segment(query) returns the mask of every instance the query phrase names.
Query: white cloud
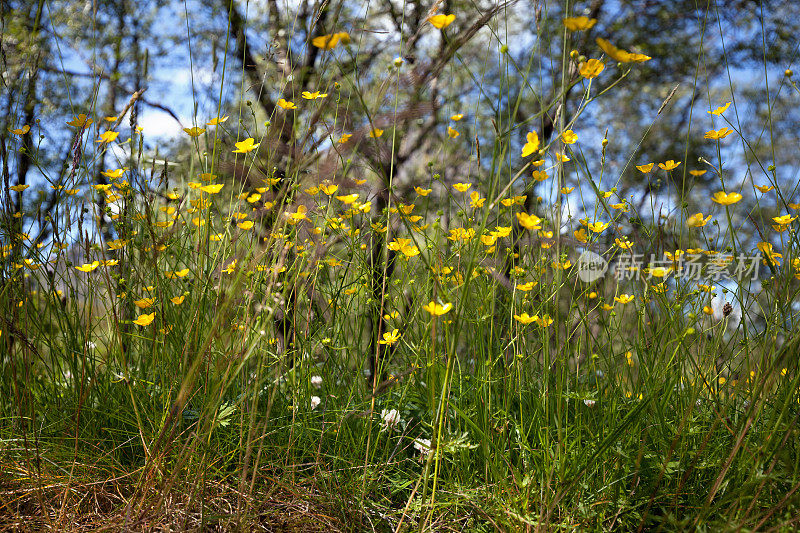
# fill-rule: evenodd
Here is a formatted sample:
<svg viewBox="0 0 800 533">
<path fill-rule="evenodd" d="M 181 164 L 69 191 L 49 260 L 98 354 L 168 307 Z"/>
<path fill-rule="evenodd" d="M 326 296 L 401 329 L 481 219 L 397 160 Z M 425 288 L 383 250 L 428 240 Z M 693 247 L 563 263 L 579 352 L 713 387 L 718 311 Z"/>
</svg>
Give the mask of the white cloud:
<svg viewBox="0 0 800 533">
<path fill-rule="evenodd" d="M 181 133 L 181 125 L 167 113 L 157 110 L 148 110 L 141 115 L 137 124 L 142 127 L 144 136 L 149 139 L 166 137 L 171 138 L 175 137 Z M 187 119 L 181 118 L 183 122 L 187 123 L 192 122 Z"/>
</svg>

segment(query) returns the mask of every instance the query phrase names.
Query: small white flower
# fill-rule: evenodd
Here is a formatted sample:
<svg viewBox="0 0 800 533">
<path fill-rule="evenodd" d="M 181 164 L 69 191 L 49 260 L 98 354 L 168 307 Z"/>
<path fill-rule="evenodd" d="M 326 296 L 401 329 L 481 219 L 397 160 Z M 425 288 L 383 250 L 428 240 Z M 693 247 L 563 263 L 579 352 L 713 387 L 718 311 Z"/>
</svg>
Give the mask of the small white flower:
<svg viewBox="0 0 800 533">
<path fill-rule="evenodd" d="M 311 409 L 314 410 L 320 405 L 321 401 L 321 399 L 317 396 L 312 396 L 311 399 Z"/>
<path fill-rule="evenodd" d="M 586 406 L 591 408 L 595 406 L 596 402 L 595 400 L 587 399 L 586 400 L 585 398 L 584 403 Z"/>
<path fill-rule="evenodd" d="M 419 451 L 423 458 L 431 453 L 431 439 L 424 439 L 416 438 L 413 445 L 415 449 Z"/>
<path fill-rule="evenodd" d="M 393 430 L 401 420 L 400 414 L 398 410 L 394 409 L 390 410 L 383 409 L 381 413 L 381 417 L 383 422 L 383 430 Z"/>
<path fill-rule="evenodd" d="M 316 375 L 311 377 L 310 381 L 312 386 L 313 386 L 317 389 L 319 389 L 322 387 L 323 379 L 321 376 Z"/>
<path fill-rule="evenodd" d="M 96 349 L 97 346 L 95 342 L 89 341 L 88 340 L 87 345 L 90 350 L 92 350 Z"/>
</svg>

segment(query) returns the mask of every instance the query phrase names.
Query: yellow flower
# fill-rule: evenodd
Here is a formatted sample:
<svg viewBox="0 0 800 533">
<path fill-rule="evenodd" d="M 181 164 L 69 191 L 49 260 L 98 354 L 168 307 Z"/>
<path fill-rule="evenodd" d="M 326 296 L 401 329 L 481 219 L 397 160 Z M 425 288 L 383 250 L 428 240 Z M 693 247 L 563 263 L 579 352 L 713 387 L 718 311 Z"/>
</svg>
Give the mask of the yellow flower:
<svg viewBox="0 0 800 533">
<path fill-rule="evenodd" d="M 446 303 L 441 305 L 432 301 L 430 303 L 423 306 L 423 309 L 429 313 L 434 316 L 440 316 L 445 314 L 449 312 L 453 307 L 451 303 Z"/>
<path fill-rule="evenodd" d="M 14 191 L 17 192 L 22 192 L 31 186 L 28 184 L 17 184 L 19 185 L 10 186 L 9 188 Z"/>
<path fill-rule="evenodd" d="M 539 170 L 534 170 L 532 173 L 532 178 L 536 181 L 541 182 L 546 180 L 550 177 L 548 175 L 545 171 Z"/>
<path fill-rule="evenodd" d="M 289 218 L 289 224 L 295 224 L 299 221 L 307 219 L 306 212 L 307 214 L 307 208 L 304 204 L 297 205 L 297 211 L 293 213 L 288 211 L 286 214 Z"/>
<path fill-rule="evenodd" d="M 233 150 L 233 153 L 247 153 L 252 151 L 256 149 L 260 146 L 260 143 L 254 143 L 254 138 L 248 138 L 244 140 L 236 143 L 235 142 L 236 150 Z"/>
<path fill-rule="evenodd" d="M 723 205 L 730 205 L 738 202 L 742 199 L 742 195 L 736 192 L 726 193 L 722 191 L 718 191 L 713 195 L 712 200 L 716 203 Z"/>
<path fill-rule="evenodd" d="M 297 109 L 297 105 L 292 102 L 286 100 L 282 98 L 275 103 L 284 110 Z"/>
<path fill-rule="evenodd" d="M 596 42 L 601 49 L 614 60 L 621 63 L 636 62 L 642 62 L 650 60 L 652 58 L 643 54 L 633 53 L 620 49 L 614 46 L 608 41 L 597 37 Z"/>
<path fill-rule="evenodd" d="M 75 269 L 80 271 L 83 272 L 90 272 L 94 270 L 100 265 L 100 261 L 94 261 L 91 263 L 87 263 L 80 266 L 75 266 Z"/>
<path fill-rule="evenodd" d="M 336 47 L 340 43 L 347 44 L 351 41 L 349 34 L 346 32 L 338 32 L 340 33 L 329 34 L 312 38 L 311 44 L 316 47 L 325 50 L 330 50 Z"/>
<path fill-rule="evenodd" d="M 565 270 L 569 268 L 572 265 L 570 260 L 567 260 L 562 263 L 557 261 L 553 261 L 552 264 L 553 268 L 557 270 Z"/>
<path fill-rule="evenodd" d="M 471 200 L 470 207 L 477 208 L 481 208 L 485 202 L 485 198 L 480 198 L 480 194 L 476 191 L 473 191 L 470 196 Z"/>
<path fill-rule="evenodd" d="M 541 229 L 541 220 L 538 216 L 534 215 L 530 215 L 526 213 L 517 213 L 516 216 L 520 225 L 526 229 L 533 231 L 537 231 Z"/>
<path fill-rule="evenodd" d="M 124 167 L 124 168 L 106 171 L 102 171 L 101 174 L 107 177 L 114 179 L 116 179 L 122 176 L 125 171 L 128 170 L 128 167 Z"/>
<path fill-rule="evenodd" d="M 567 194 L 571 193 L 574 189 L 574 187 L 562 187 L 560 191 L 561 193 L 566 195 Z"/>
<path fill-rule="evenodd" d="M 707 173 L 707 170 L 690 170 L 689 173 L 691 175 L 697 177 L 701 176 Z"/>
<path fill-rule="evenodd" d="M 340 144 L 344 144 L 348 142 L 348 141 L 352 136 L 354 134 L 344 133 L 343 133 L 337 142 Z"/>
<path fill-rule="evenodd" d="M 561 135 L 561 140 L 566 144 L 573 144 L 578 141 L 578 136 L 574 131 L 570 130 L 565 130 Z"/>
<path fill-rule="evenodd" d="M 651 276 L 661 278 L 666 276 L 671 270 L 671 268 L 661 267 L 655 267 L 650 269 L 650 272 Z"/>
<path fill-rule="evenodd" d="M 220 192 L 224 184 L 220 183 L 216 184 L 213 184 L 200 187 L 200 190 L 209 194 L 216 194 Z"/>
<path fill-rule="evenodd" d="M 626 304 L 634 300 L 634 296 L 627 294 L 624 293 L 619 296 L 614 298 L 617 302 L 624 304 Z"/>
<path fill-rule="evenodd" d="M 454 183 L 453 188 L 460 192 L 465 192 L 473 185 L 470 183 Z"/>
<path fill-rule="evenodd" d="M 658 164 L 659 168 L 666 171 L 670 171 L 678 167 L 681 163 L 682 162 L 676 162 L 673 160 L 667 160 L 666 162 Z"/>
<path fill-rule="evenodd" d="M 156 312 L 152 312 L 154 313 L 140 315 L 132 322 L 140 326 L 146 326 L 150 324 L 154 319 Z"/>
<path fill-rule="evenodd" d="M 371 138 L 378 138 L 382 136 L 385 130 L 377 128 L 375 128 L 370 131 L 369 136 Z"/>
<path fill-rule="evenodd" d="M 727 109 L 731 104 L 731 102 L 729 102 L 725 104 L 724 105 L 717 108 L 712 111 L 709 111 L 706 113 L 716 115 L 720 115 L 726 111 Z"/>
<path fill-rule="evenodd" d="M 217 117 L 212 119 L 208 122 L 205 124 L 208 125 L 213 126 L 218 125 L 225 122 L 229 119 L 229 116 L 224 116 L 222 117 Z"/>
<path fill-rule="evenodd" d="M 241 223 L 237 223 L 237 227 L 238 227 L 243 230 L 248 230 L 252 229 L 254 225 L 253 221 L 248 220 Z"/>
<path fill-rule="evenodd" d="M 451 138 L 455 138 L 459 136 L 460 134 L 457 130 L 449 126 L 448 125 L 447 132 L 449 137 Z"/>
<path fill-rule="evenodd" d="M 206 131 L 204 128 L 198 127 L 194 127 L 190 128 L 184 128 L 183 131 L 184 131 L 191 137 L 197 137 L 201 135 Z"/>
<path fill-rule="evenodd" d="M 400 339 L 401 335 L 398 329 L 395 329 L 391 332 L 387 332 L 383 334 L 383 340 L 379 340 L 379 344 L 386 345 L 390 346 L 394 344 Z"/>
<path fill-rule="evenodd" d="M 338 189 L 338 185 L 332 184 L 322 184 L 318 187 L 323 193 L 329 196 L 332 196 Z"/>
<path fill-rule="evenodd" d="M 704 218 L 703 212 L 699 212 L 692 215 L 687 219 L 687 223 L 688 227 L 701 227 L 706 225 L 711 219 L 713 215 L 709 215 Z"/>
<path fill-rule="evenodd" d="M 717 140 L 724 138 L 731 134 L 735 130 L 725 127 L 718 130 L 711 130 L 705 133 L 704 138 L 708 139 Z"/>
<path fill-rule="evenodd" d="M 326 93 L 322 93 L 319 91 L 311 92 L 307 91 L 303 91 L 301 94 L 302 99 L 313 100 L 327 97 L 329 95 Z"/>
<path fill-rule="evenodd" d="M 534 316 L 534 320 L 537 324 L 538 326 L 543 327 L 543 328 L 548 326 L 553 323 L 554 320 L 548 315 L 544 314 L 541 318 Z"/>
<path fill-rule="evenodd" d="M 92 118 L 88 118 L 86 114 L 82 113 L 74 117 L 72 121 L 67 122 L 67 125 L 77 128 L 84 128 L 90 126 L 93 122 Z"/>
<path fill-rule="evenodd" d="M 581 76 L 587 79 L 592 79 L 596 77 L 603 71 L 605 67 L 604 63 L 599 60 L 595 59 L 589 59 L 586 61 L 581 63 L 579 68 L 579 72 Z"/>
<path fill-rule="evenodd" d="M 524 292 L 528 292 L 532 290 L 538 283 L 539 282 L 535 282 L 531 281 L 533 282 L 529 282 L 522 284 L 517 284 L 515 289 Z"/>
<path fill-rule="evenodd" d="M 521 323 L 525 325 L 529 324 L 535 320 L 538 320 L 538 315 L 534 315 L 533 317 L 530 316 L 525 312 L 520 315 L 513 315 L 514 319 Z"/>
<path fill-rule="evenodd" d="M 538 151 L 540 143 L 538 133 L 534 131 L 528 133 L 526 139 L 526 143 L 522 149 L 522 157 L 527 157 L 534 153 Z"/>
<path fill-rule="evenodd" d="M 569 17 L 563 19 L 563 24 L 567 30 L 574 32 L 577 31 L 584 31 L 592 28 L 596 23 L 597 19 L 584 16 L 579 16 L 575 17 Z"/>
<path fill-rule="evenodd" d="M 183 295 L 171 298 L 170 300 L 173 304 L 178 305 L 180 305 L 184 300 L 187 294 L 183 294 Z"/>
<path fill-rule="evenodd" d="M 650 172 L 652 169 L 654 165 L 654 163 L 647 163 L 649 164 L 637 165 L 636 168 L 641 172 L 646 174 Z"/>
<path fill-rule="evenodd" d="M 633 243 L 629 241 L 625 238 L 622 240 L 618 239 L 620 238 L 615 238 L 615 243 L 619 248 L 627 250 L 631 249 Z"/>
<path fill-rule="evenodd" d="M 419 196 L 426 196 L 433 190 L 431 189 L 426 189 L 419 187 L 414 187 L 415 190 Z"/>
<path fill-rule="evenodd" d="M 766 242 L 759 242 L 756 247 L 767 257 L 762 262 L 767 265 L 767 260 L 775 265 L 780 266 L 780 258 L 782 258 L 782 254 L 777 253 L 773 251 L 773 244 Z"/>
<path fill-rule="evenodd" d="M 233 273 L 236 269 L 237 264 L 237 260 L 233 260 L 226 268 L 222 269 L 222 272 L 229 274 Z"/>
<path fill-rule="evenodd" d="M 450 119 L 457 122 L 463 119 L 464 115 L 459 113 L 460 114 L 457 114 L 451 115 Z"/>
<path fill-rule="evenodd" d="M 573 232 L 574 237 L 579 241 L 584 243 L 588 242 L 588 236 L 586 232 L 585 228 L 580 228 L 580 229 Z"/>
<path fill-rule="evenodd" d="M 789 214 L 788 214 L 781 216 L 777 217 L 773 217 L 773 221 L 774 221 L 779 225 L 787 225 L 789 224 L 797 218 L 797 216 L 793 217 Z"/>
<path fill-rule="evenodd" d="M 774 187 L 769 185 L 763 186 L 756 185 L 755 187 L 762 193 L 766 193 L 774 189 Z"/>
<path fill-rule="evenodd" d="M 589 230 L 595 233 L 600 233 L 606 229 L 607 229 L 610 224 L 610 223 L 595 222 L 593 223 L 589 223 L 587 226 Z"/>
<path fill-rule="evenodd" d="M 495 231 L 492 232 L 492 235 L 494 235 L 498 237 L 498 238 L 502 238 L 507 236 L 511 234 L 512 228 L 511 226 L 503 227 L 497 226 Z"/>
<path fill-rule="evenodd" d="M 141 309 L 145 309 L 151 306 L 155 303 L 155 298 L 142 298 L 142 299 L 135 301 L 134 302 L 134 303 L 137 307 Z"/>
<path fill-rule="evenodd" d="M 112 131 L 108 130 L 101 134 L 96 142 L 99 143 L 106 143 L 114 141 L 118 136 L 120 132 Z"/>
<path fill-rule="evenodd" d="M 8 131 L 12 133 L 13 134 L 20 136 L 27 134 L 30 130 L 30 126 L 29 125 L 25 125 L 21 128 L 15 128 L 17 129 L 8 128 Z"/>
<path fill-rule="evenodd" d="M 347 205 L 353 204 L 358 198 L 359 197 L 358 193 L 352 193 L 354 194 L 340 196 L 336 196 L 336 198 L 342 202 Z"/>
<path fill-rule="evenodd" d="M 438 29 L 443 29 L 450 25 L 455 19 L 455 15 L 453 14 L 445 15 L 441 14 L 431 16 L 427 19 L 429 23 Z"/>
</svg>

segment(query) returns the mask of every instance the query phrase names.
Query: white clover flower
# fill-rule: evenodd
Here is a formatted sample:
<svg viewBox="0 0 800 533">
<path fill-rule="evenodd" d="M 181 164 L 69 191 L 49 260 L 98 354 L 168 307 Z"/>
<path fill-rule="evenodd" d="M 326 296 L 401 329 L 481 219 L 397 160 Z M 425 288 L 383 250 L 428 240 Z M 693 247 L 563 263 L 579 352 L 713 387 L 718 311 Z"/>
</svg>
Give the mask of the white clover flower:
<svg viewBox="0 0 800 533">
<path fill-rule="evenodd" d="M 321 401 L 320 397 L 316 396 L 312 396 L 311 399 L 311 409 L 314 410 L 320 405 Z"/>
<path fill-rule="evenodd" d="M 311 377 L 310 381 L 311 385 L 315 387 L 316 389 L 320 389 L 323 383 L 323 379 L 320 375 L 316 375 Z"/>
<path fill-rule="evenodd" d="M 595 400 L 588 399 L 584 399 L 584 403 L 586 406 L 591 408 L 595 406 L 596 402 Z"/>
<path fill-rule="evenodd" d="M 394 409 L 389 410 L 383 409 L 381 413 L 381 417 L 383 422 L 383 426 L 382 429 L 391 431 L 395 429 L 395 428 L 401 420 L 400 414 L 398 410 Z"/>
<path fill-rule="evenodd" d="M 420 452 L 421 457 L 425 457 L 431 453 L 431 439 L 426 439 L 416 438 L 413 443 L 414 448 Z"/>
</svg>

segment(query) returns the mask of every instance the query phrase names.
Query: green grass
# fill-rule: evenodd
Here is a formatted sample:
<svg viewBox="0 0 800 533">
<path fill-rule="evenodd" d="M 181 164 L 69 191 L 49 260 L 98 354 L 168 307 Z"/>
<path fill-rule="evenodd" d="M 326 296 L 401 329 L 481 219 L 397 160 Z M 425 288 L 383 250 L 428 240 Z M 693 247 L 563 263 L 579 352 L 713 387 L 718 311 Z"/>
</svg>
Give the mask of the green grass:
<svg viewBox="0 0 800 533">
<path fill-rule="evenodd" d="M 18 218 L 5 208 L 0 285 L 0 421 L 0 528 L 115 528 L 349 530 L 664 530 L 795 529 L 800 515 L 799 386 L 796 310 L 799 265 L 794 220 L 771 232 L 769 216 L 756 240 L 740 224 L 739 204 L 707 205 L 716 223 L 688 228 L 689 208 L 680 205 L 668 217 L 616 195 L 603 141 L 600 161 L 586 160 L 581 150 L 602 134 L 581 129 L 581 115 L 558 116 L 552 134 L 530 157 L 520 158 L 521 141 L 546 113 L 527 124 L 504 124 L 499 114 L 482 157 L 457 176 L 436 162 L 458 143 L 474 144 L 466 135 L 448 138 L 409 175 L 398 176 L 366 155 L 401 140 L 400 125 L 372 123 L 385 132 L 377 139 L 342 125 L 348 105 L 367 115 L 386 87 L 360 87 L 351 73 L 325 100 L 292 99 L 301 107 L 320 106 L 336 125 L 324 135 L 335 148 L 342 133 L 357 133 L 342 148 L 334 174 L 308 173 L 295 160 L 283 178 L 267 169 L 286 162 L 272 146 L 285 120 L 298 144 L 305 117 L 278 109 L 265 121 L 242 102 L 240 119 L 222 123 L 186 140 L 180 163 L 161 168 L 140 149 L 143 134 L 124 129 L 126 161 L 102 169 L 126 168 L 106 192 L 93 186 L 90 155 L 63 186 L 79 192 L 57 196 L 67 224 L 38 248 L 33 213 Z M 610 273 L 588 284 L 578 278 L 578 257 L 587 248 L 611 259 L 638 252 L 676 266 L 664 253 L 692 248 L 703 260 L 703 283 L 711 285 L 713 251 L 754 255 L 757 241 L 771 241 L 784 257 L 762 264 L 762 281 L 718 282 L 710 293 L 676 274 L 619 281 Z M 563 87 L 547 110 L 567 98 L 567 85 L 582 91 L 581 111 L 602 96 L 581 76 L 567 77 L 573 59 L 563 58 Z M 639 64 L 615 64 L 605 57 L 609 92 Z M 699 165 L 684 161 L 677 170 L 651 170 L 676 184 Z M 88 152 L 95 143 L 96 125 L 72 130 Z M 776 180 L 774 217 L 792 211 Z M 233 144 L 249 137 L 261 148 L 234 156 Z M 549 176 L 541 182 L 529 178 L 540 155 Z M 609 225 L 579 234 L 580 218 Z M 508 77 L 528 73 L 503 55 Z M 725 317 L 712 293 L 737 306 Z M 577 144 L 563 144 L 559 132 L 578 131 Z M 396 409 L 400 419 L 393 427 L 381 417 Z M 440 316 L 430 313 L 431 303 L 450 304 Z M 722 152 L 719 161 L 702 167 L 721 176 Z M 625 236 L 633 243 L 630 252 L 614 243 Z M 537 216 L 529 230 L 518 213 Z M 83 206 L 90 210 L 78 226 L 74 217 Z M 452 109 L 476 117 L 486 110 Z M 556 151 L 570 155 L 570 163 L 554 159 Z M 339 74 L 346 68 L 332 60 L 328 67 Z M 452 187 L 457 181 L 473 185 L 464 192 Z M 467 131 L 465 123 L 450 120 L 451 127 Z M 424 197 L 413 186 L 434 189 Z M 663 195 L 675 202 L 677 188 Z M 538 318 L 526 325 L 522 313 Z"/>
</svg>

